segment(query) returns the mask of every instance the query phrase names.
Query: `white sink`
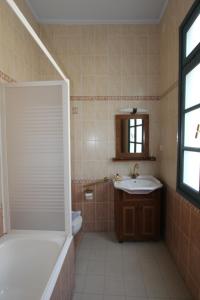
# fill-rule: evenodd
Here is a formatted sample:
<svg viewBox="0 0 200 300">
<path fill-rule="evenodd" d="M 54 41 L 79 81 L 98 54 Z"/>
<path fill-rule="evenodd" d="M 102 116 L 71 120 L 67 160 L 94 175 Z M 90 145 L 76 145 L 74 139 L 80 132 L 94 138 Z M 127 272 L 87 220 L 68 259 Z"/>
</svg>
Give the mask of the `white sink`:
<svg viewBox="0 0 200 300">
<path fill-rule="evenodd" d="M 135 179 L 133 179 L 130 177 L 122 177 L 122 180 L 120 181 L 113 181 L 114 186 L 117 190 L 118 189 L 122 190 L 130 194 L 147 194 L 162 187 L 163 186 L 159 180 L 152 176 L 148 175 L 144 176 L 139 176 Z"/>
</svg>

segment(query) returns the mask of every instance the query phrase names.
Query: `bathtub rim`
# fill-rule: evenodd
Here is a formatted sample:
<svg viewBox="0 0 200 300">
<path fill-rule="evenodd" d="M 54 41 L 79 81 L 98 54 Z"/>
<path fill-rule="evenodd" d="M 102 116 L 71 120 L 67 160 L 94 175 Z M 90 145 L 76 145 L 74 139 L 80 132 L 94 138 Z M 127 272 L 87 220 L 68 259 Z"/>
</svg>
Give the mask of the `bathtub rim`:
<svg viewBox="0 0 200 300">
<path fill-rule="evenodd" d="M 48 280 L 45 288 L 42 295 L 40 300 L 50 300 L 57 282 L 57 280 L 61 271 L 63 264 L 67 255 L 73 239 L 73 236 L 71 235 L 69 236 L 67 236 L 64 243 L 62 247 L 59 255 L 57 259 L 53 269 Z"/>
</svg>

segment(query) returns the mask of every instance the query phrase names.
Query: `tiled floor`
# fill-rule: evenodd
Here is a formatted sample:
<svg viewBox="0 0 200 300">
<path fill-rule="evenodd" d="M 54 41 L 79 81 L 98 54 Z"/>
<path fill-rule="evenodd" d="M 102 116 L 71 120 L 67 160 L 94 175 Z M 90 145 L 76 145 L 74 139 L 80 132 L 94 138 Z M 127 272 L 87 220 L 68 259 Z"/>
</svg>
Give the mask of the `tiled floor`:
<svg viewBox="0 0 200 300">
<path fill-rule="evenodd" d="M 76 271 L 76 285 L 73 300 L 164 300 L 173 300 L 182 299 L 187 300 L 192 299 L 169 254 L 163 242 L 155 243 L 127 243 L 119 244 L 115 239 L 113 234 L 99 233 L 85 233 L 77 254 Z"/>
</svg>

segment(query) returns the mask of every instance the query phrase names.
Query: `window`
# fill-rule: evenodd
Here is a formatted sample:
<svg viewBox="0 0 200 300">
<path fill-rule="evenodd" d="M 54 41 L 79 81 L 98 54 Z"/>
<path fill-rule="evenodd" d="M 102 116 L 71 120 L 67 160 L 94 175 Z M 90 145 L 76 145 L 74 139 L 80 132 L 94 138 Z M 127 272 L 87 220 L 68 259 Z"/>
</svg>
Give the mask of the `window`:
<svg viewBox="0 0 200 300">
<path fill-rule="evenodd" d="M 199 0 L 194 2 L 194 4 L 184 20 L 180 28 L 180 52 L 179 75 L 179 132 L 178 155 L 177 188 L 180 193 L 199 207 L 200 207 L 200 4 Z"/>
</svg>

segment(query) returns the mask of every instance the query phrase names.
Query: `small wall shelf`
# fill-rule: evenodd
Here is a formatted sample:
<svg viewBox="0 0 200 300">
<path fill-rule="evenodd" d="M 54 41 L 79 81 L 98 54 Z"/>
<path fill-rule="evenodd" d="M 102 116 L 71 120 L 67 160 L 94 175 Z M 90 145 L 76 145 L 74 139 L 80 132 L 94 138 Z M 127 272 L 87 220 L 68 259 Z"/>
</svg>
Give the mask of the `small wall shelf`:
<svg viewBox="0 0 200 300">
<path fill-rule="evenodd" d="M 135 157 L 119 158 L 115 157 L 111 159 L 113 160 L 111 161 L 156 161 L 156 157 L 147 157 L 145 158 Z"/>
</svg>

